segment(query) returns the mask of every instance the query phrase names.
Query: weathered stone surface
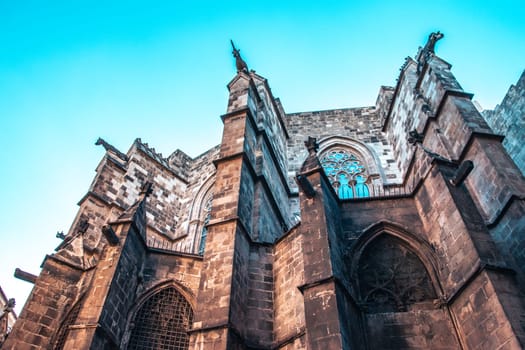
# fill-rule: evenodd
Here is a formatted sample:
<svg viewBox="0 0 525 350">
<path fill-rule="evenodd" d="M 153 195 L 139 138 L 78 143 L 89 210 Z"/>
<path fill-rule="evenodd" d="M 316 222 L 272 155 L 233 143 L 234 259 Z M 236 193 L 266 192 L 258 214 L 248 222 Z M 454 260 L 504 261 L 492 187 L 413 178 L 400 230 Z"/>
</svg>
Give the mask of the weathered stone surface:
<svg viewBox="0 0 525 350">
<path fill-rule="evenodd" d="M 510 87 L 502 102 L 496 106 L 494 110 L 484 110 L 482 113 L 490 127 L 497 133 L 505 135 L 503 145 L 515 163 L 524 175 L 525 173 L 525 149 L 523 146 L 523 130 L 525 127 L 525 71 L 524 71 L 516 84 Z"/>
<path fill-rule="evenodd" d="M 280 101 L 273 96 L 266 79 L 252 71 L 240 70 L 227 87 L 230 93 L 221 144 L 193 159 L 179 150 L 166 158 L 138 139 L 125 155 L 103 140 L 97 141 L 106 151 L 93 182 L 66 237 L 54 254 L 47 257 L 30 297 L 3 348 L 8 349 L 93 349 L 134 348 L 139 329 L 171 329 L 160 335 L 152 331 L 140 335 L 153 349 L 169 342 L 183 344 L 174 348 L 207 349 L 517 349 L 525 346 L 523 288 L 525 281 L 525 184 L 520 163 L 519 140 L 523 139 L 524 75 L 495 112 L 486 112 L 487 123 L 453 76 L 448 63 L 432 52 L 418 62 L 408 57 L 402 67 L 396 87 L 381 87 L 375 106 L 286 114 Z M 472 161 L 473 169 L 459 180 L 456 175 L 461 162 Z M 144 200 L 146 183 L 152 183 L 152 193 Z M 170 290 L 174 299 L 159 301 Z M 111 228 L 112 236 L 102 234 L 102 227 Z M 493 131 L 510 136 L 504 140 Z"/>
</svg>

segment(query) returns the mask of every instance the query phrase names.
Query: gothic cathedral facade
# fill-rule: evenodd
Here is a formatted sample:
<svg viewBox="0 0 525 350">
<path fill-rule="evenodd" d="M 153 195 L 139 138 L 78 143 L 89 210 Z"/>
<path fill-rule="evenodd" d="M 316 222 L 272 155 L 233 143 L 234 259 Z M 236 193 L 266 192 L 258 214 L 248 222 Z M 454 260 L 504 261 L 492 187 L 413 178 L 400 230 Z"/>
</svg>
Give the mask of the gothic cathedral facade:
<svg viewBox="0 0 525 350">
<path fill-rule="evenodd" d="M 520 78 L 516 102 L 509 105 L 522 111 L 513 117 L 522 127 L 509 133 L 498 110 L 481 114 L 451 72 L 451 65 L 434 53 L 434 43 L 444 35 L 433 32 L 424 48 L 403 63 L 396 87 L 381 87 L 375 106 L 286 114 L 279 100 L 273 96 L 266 79 L 249 69 L 234 46 L 238 73 L 228 85 L 229 97 L 221 144 L 194 159 L 178 150 L 165 159 L 138 138 L 125 154 L 101 138 L 96 142 L 106 150 L 70 230 L 54 253 L 47 256 L 31 294 L 2 349 L 461 349 L 518 349 L 525 346 L 523 288 L 525 281 L 525 192 L 523 138 L 525 77 Z"/>
</svg>

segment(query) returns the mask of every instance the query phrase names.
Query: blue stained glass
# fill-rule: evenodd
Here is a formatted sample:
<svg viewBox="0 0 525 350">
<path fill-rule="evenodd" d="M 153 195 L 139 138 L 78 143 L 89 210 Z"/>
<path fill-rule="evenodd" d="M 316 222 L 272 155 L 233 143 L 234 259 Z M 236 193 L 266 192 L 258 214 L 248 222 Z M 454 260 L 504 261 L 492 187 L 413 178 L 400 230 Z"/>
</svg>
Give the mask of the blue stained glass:
<svg viewBox="0 0 525 350">
<path fill-rule="evenodd" d="M 321 163 L 325 172 L 341 199 L 345 199 L 357 197 L 369 197 L 369 190 L 366 184 L 365 168 L 356 157 L 355 155 L 349 153 L 345 150 L 336 150 L 326 153 L 321 159 Z"/>
<path fill-rule="evenodd" d="M 349 180 L 346 174 L 344 173 L 339 173 L 339 180 L 340 184 L 338 193 L 340 198 L 343 199 L 353 198 L 353 193 L 352 189 L 349 185 Z"/>
<path fill-rule="evenodd" d="M 369 197 L 369 191 L 368 187 L 365 183 L 366 179 L 363 176 L 359 175 L 357 176 L 356 177 L 356 186 L 355 184 L 356 197 L 361 198 L 365 197 Z"/>
</svg>

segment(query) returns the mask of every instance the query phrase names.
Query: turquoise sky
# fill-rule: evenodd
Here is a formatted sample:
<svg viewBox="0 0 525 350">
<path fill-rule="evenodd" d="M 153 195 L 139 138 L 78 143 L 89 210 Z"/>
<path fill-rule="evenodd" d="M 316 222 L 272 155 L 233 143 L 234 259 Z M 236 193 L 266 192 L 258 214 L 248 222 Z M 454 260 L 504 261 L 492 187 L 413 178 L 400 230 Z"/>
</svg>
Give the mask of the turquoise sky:
<svg viewBox="0 0 525 350">
<path fill-rule="evenodd" d="M 222 129 L 219 116 L 225 112 L 228 94 L 226 85 L 236 72 L 228 40 L 234 40 L 250 68 L 267 78 L 275 96 L 280 97 L 287 112 L 374 105 L 380 85 L 394 85 L 405 56 L 413 56 L 431 31 L 440 30 L 446 35 L 437 45 L 436 53 L 453 65 L 452 70 L 460 83 L 484 108 L 494 108 L 525 68 L 525 1 L 435 1 L 423 6 L 424 1 L 247 1 L 243 2 L 213 1 L 0 1 L 0 143 L 1 245 L 0 285 L 9 297 L 17 297 L 19 310 L 32 285 L 12 278 L 16 266 L 38 275 L 40 262 L 60 242 L 54 237 L 57 231 L 67 232 L 77 210 L 76 202 L 85 194 L 104 150 L 94 144 L 99 135 L 125 153 L 135 138 L 140 137 L 166 156 L 178 148 L 194 157 L 219 143 Z"/>
</svg>

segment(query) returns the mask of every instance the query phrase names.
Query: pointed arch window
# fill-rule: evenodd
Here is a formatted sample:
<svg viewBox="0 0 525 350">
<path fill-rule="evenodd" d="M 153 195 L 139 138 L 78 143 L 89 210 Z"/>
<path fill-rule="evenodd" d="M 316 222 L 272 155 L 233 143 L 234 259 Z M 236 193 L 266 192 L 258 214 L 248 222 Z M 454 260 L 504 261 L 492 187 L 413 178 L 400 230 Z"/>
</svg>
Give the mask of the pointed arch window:
<svg viewBox="0 0 525 350">
<path fill-rule="evenodd" d="M 186 350 L 189 346 L 189 338 L 188 331 L 192 325 L 193 313 L 191 306 L 181 293 L 174 287 L 167 287 L 149 297 L 144 303 L 138 311 L 133 322 L 131 334 L 128 349 L 155 349 Z"/>
<path fill-rule="evenodd" d="M 81 307 L 81 303 L 79 300 L 69 312 L 67 316 L 63 322 L 58 333 L 55 341 L 54 350 L 63 350 L 69 333 L 69 327 L 74 324 L 79 314 Z"/>
<path fill-rule="evenodd" d="M 321 164 L 324 170 L 340 199 L 358 198 L 369 197 L 370 195 L 368 186 L 366 183 L 368 179 L 366 167 L 362 163 L 354 154 L 344 149 L 336 149 L 325 153 L 321 158 Z"/>
<path fill-rule="evenodd" d="M 211 218 L 211 211 L 212 205 L 213 195 L 210 195 L 203 209 L 203 214 L 204 218 L 203 225 L 201 232 L 201 238 L 200 240 L 198 253 L 199 255 L 203 255 L 205 250 L 205 246 L 207 234 L 207 226 Z"/>
<path fill-rule="evenodd" d="M 405 311 L 413 304 L 436 299 L 436 294 L 429 275 L 420 258 L 398 238 L 386 234 L 382 234 L 368 244 L 360 258 L 358 265 L 358 281 L 361 300 L 366 311 L 371 313 L 394 312 L 400 312 Z"/>
</svg>

